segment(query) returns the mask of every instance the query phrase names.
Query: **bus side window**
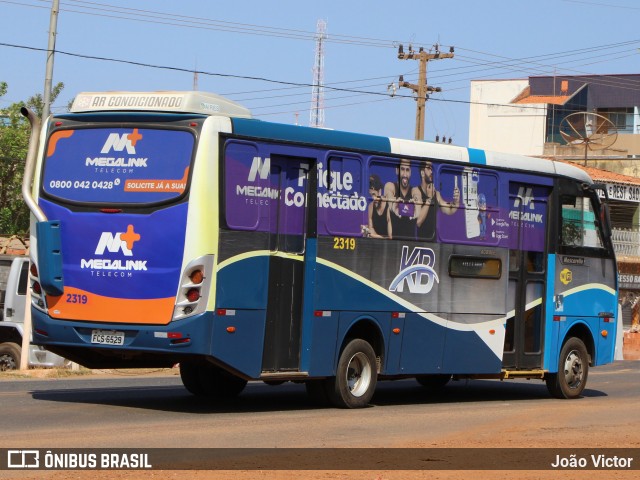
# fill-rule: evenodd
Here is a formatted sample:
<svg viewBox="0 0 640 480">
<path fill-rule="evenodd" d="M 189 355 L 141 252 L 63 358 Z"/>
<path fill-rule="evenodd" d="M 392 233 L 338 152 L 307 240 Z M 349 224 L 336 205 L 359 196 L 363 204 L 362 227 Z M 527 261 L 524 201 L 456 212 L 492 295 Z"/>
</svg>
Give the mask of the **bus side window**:
<svg viewBox="0 0 640 480">
<path fill-rule="evenodd" d="M 27 295 L 27 288 L 29 276 L 29 262 L 24 262 L 22 266 L 19 279 L 17 295 Z"/>
<path fill-rule="evenodd" d="M 566 195 L 562 197 L 561 242 L 563 246 L 572 247 L 603 248 L 602 240 L 593 207 L 589 198 L 585 197 L 573 196 Z"/>
<path fill-rule="evenodd" d="M 326 165 L 320 165 L 318 173 L 318 191 L 320 202 L 320 206 L 325 212 L 325 223 L 327 231 L 330 235 L 349 236 L 362 236 L 362 225 L 367 221 L 367 191 L 363 191 L 362 172 L 362 161 L 359 157 L 333 154 L 327 158 Z M 368 187 L 368 180 L 365 185 Z"/>
</svg>

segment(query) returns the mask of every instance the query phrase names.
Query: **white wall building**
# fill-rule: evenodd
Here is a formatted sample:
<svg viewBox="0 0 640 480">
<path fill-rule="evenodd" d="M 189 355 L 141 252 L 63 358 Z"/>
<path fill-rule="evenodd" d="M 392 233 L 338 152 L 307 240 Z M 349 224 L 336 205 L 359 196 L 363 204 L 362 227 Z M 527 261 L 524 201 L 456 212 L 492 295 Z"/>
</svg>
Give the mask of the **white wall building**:
<svg viewBox="0 0 640 480">
<path fill-rule="evenodd" d="M 509 153 L 514 153 L 535 156 L 541 156 L 544 150 L 547 103 L 518 103 L 518 99 L 529 86 L 529 79 L 518 80 L 479 80 L 471 81 L 471 96 L 469 142 L 469 147 Z"/>
</svg>

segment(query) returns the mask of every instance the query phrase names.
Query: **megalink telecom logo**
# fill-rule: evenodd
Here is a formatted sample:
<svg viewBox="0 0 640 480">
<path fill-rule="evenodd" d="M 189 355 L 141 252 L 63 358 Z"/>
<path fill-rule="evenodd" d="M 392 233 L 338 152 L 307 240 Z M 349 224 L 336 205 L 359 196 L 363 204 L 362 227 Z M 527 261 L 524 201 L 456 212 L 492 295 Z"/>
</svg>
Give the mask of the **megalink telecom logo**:
<svg viewBox="0 0 640 480">
<path fill-rule="evenodd" d="M 111 133 L 107 139 L 101 151 L 102 154 L 106 154 L 113 150 L 120 153 L 126 149 L 128 154 L 136 154 L 135 146 L 138 141 L 142 140 L 143 136 L 138 133 L 137 127 L 132 133 L 120 135 L 116 133 Z"/>
<path fill-rule="evenodd" d="M 139 241 L 141 237 L 138 233 L 135 233 L 133 225 L 128 225 L 126 232 L 119 232 L 114 234 L 110 232 L 102 232 L 99 242 L 95 251 L 95 255 L 103 255 L 106 250 L 113 253 L 118 253 L 121 249 L 125 256 L 132 256 L 133 254 L 132 249 L 135 242 Z"/>
<path fill-rule="evenodd" d="M 253 158 L 251 166 L 248 177 L 248 182 L 255 182 L 258 176 L 261 180 L 265 180 L 269 177 L 270 169 L 270 158 L 268 157 L 263 161 L 261 157 L 257 156 Z"/>
<path fill-rule="evenodd" d="M 133 257 L 135 244 L 141 240 L 141 235 L 135 231 L 134 225 L 129 224 L 127 228 L 126 232 L 102 232 L 95 248 L 94 254 L 102 258 L 81 259 L 81 269 L 91 270 L 92 276 L 127 277 L 131 277 L 133 271 L 147 271 L 147 260 L 140 260 L 117 258 L 104 258 L 105 256 L 112 257 L 124 256 L 125 257 Z"/>
<path fill-rule="evenodd" d="M 522 201 L 523 206 L 527 207 L 531 210 L 534 210 L 535 208 L 533 193 L 533 189 L 530 187 L 525 188 L 522 185 L 519 189 L 517 196 L 514 201 L 514 208 L 519 208 Z"/>
<path fill-rule="evenodd" d="M 414 247 L 409 255 L 409 246 L 403 246 L 400 264 L 400 270 L 389 287 L 389 291 L 404 293 L 405 282 L 410 293 L 421 294 L 429 293 L 433 287 L 434 283 L 440 281 L 434 268 L 435 264 L 435 255 L 433 250 L 429 248 L 419 247 Z"/>
</svg>

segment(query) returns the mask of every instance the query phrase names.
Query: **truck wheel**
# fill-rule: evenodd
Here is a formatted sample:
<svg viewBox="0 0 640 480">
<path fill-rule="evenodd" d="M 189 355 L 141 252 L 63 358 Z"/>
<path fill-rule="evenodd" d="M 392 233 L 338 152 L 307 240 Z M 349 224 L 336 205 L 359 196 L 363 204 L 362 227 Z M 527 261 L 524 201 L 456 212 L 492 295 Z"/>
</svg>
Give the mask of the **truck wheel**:
<svg viewBox="0 0 640 480">
<path fill-rule="evenodd" d="M 15 343 L 11 342 L 6 342 L 1 344 L 0 345 L 0 371 L 16 370 L 20 367 L 21 351 L 21 347 Z"/>
<path fill-rule="evenodd" d="M 334 405 L 343 408 L 361 408 L 368 405 L 374 393 L 377 380 L 377 373 L 375 352 L 369 343 L 361 339 L 354 339 L 349 342 L 341 353 L 336 372 L 336 377 L 327 379 L 327 394 Z"/>
<path fill-rule="evenodd" d="M 571 337 L 566 341 L 561 350 L 558 368 L 558 373 L 547 375 L 546 380 L 547 387 L 552 396 L 562 399 L 571 399 L 578 398 L 582 393 L 586 385 L 589 368 L 589 359 L 587 350 L 583 342 L 579 338 Z"/>
</svg>

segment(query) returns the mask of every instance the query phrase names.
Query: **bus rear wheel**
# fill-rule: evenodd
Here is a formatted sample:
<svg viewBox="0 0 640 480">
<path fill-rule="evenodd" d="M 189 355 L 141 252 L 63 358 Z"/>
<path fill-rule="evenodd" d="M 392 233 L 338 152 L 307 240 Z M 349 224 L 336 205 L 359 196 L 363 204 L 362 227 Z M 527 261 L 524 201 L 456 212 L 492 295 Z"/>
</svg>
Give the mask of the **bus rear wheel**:
<svg viewBox="0 0 640 480">
<path fill-rule="evenodd" d="M 336 376 L 326 380 L 326 386 L 328 397 L 334 405 L 343 408 L 361 408 L 368 405 L 374 393 L 377 381 L 377 373 L 375 352 L 369 343 L 361 339 L 354 339 L 349 342 L 341 353 L 336 370 Z"/>
<path fill-rule="evenodd" d="M 561 350 L 559 359 L 558 372 L 553 374 L 549 374 L 546 378 L 546 384 L 548 389 L 552 396 L 562 399 L 571 399 L 578 398 L 582 393 L 586 385 L 589 369 L 589 356 L 585 345 L 582 340 L 576 337 L 571 337 L 566 341 Z"/>
<path fill-rule="evenodd" d="M 247 381 L 231 374 L 215 366 L 206 364 L 190 363 L 180 363 L 180 374 L 184 387 L 192 394 L 198 396 L 204 396 L 216 399 L 227 399 L 232 398 L 240 394 L 246 386 Z"/>
<path fill-rule="evenodd" d="M 247 384 L 247 380 L 237 377 L 226 371 L 218 367 L 211 365 L 201 365 L 199 375 L 200 384 L 206 396 L 215 399 L 222 400 L 234 398 L 242 392 Z"/>
<path fill-rule="evenodd" d="M 200 382 L 199 371 L 201 367 L 200 365 L 192 363 L 186 363 L 180 362 L 179 367 L 181 380 L 184 386 L 191 394 L 199 396 L 206 394 Z"/>
</svg>

